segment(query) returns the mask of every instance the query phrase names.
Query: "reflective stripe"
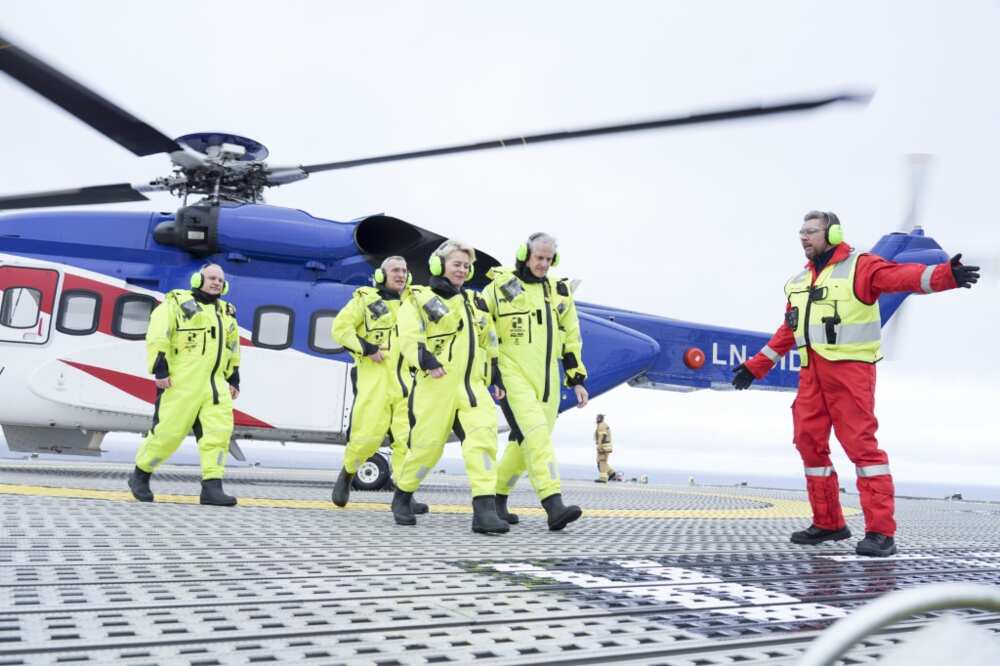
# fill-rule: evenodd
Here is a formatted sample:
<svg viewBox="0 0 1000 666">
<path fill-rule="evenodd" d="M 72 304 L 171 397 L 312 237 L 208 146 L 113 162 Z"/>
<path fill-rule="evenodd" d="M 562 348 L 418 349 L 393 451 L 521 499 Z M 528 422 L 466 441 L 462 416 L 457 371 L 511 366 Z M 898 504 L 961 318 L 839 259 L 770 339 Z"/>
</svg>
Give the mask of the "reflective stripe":
<svg viewBox="0 0 1000 666">
<path fill-rule="evenodd" d="M 795 336 L 795 342 L 797 347 L 805 347 L 806 345 L 806 340 L 804 336 Z"/>
<path fill-rule="evenodd" d="M 513 489 L 520 477 L 520 474 L 515 474 L 509 479 L 508 484 L 508 488 Z"/>
<path fill-rule="evenodd" d="M 832 270 L 829 278 L 838 279 L 847 279 L 857 259 L 857 255 L 852 251 L 845 260 L 836 264 Z"/>
<path fill-rule="evenodd" d="M 932 293 L 933 291 L 931 284 L 931 278 L 935 268 L 935 266 L 927 266 L 922 273 L 920 283 L 921 288 L 924 293 Z"/>
<path fill-rule="evenodd" d="M 428 467 L 421 465 L 418 469 L 416 476 L 417 476 L 418 480 L 422 481 L 426 476 L 430 470 Z"/>
<path fill-rule="evenodd" d="M 554 463 L 550 462 L 548 464 L 548 469 L 550 474 L 550 478 L 554 480 L 559 480 L 558 472 Z"/>
<path fill-rule="evenodd" d="M 833 466 L 827 466 L 825 467 L 805 467 L 804 470 L 806 476 L 823 477 L 830 477 L 835 471 Z"/>
<path fill-rule="evenodd" d="M 805 270 L 791 279 L 790 282 L 794 283 L 799 282 L 805 279 L 810 275 L 810 270 Z"/>
<path fill-rule="evenodd" d="M 873 465 L 862 467 L 856 467 L 856 471 L 857 477 L 865 478 L 884 475 L 891 475 L 890 466 L 887 464 L 882 464 L 880 465 Z"/>
<path fill-rule="evenodd" d="M 837 325 L 836 332 L 836 339 L 834 343 L 839 345 L 878 342 L 881 338 L 881 324 L 878 320 L 866 323 Z M 825 325 L 809 325 L 809 335 L 814 344 L 828 344 Z"/>
<path fill-rule="evenodd" d="M 764 355 L 773 362 L 777 362 L 779 356 L 769 345 L 765 345 L 760 351 Z"/>
<path fill-rule="evenodd" d="M 493 461 L 487 452 L 483 450 L 482 457 L 485 471 L 491 471 L 493 467 Z"/>
</svg>

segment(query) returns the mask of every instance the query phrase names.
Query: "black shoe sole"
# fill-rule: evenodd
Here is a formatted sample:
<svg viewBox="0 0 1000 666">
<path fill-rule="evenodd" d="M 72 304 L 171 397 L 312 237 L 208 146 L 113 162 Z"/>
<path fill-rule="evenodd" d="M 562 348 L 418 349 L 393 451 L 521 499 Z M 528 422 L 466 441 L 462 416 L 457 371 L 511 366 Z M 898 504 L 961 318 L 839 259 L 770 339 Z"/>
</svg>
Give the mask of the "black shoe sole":
<svg viewBox="0 0 1000 666">
<path fill-rule="evenodd" d="M 839 532 L 814 539 L 800 540 L 796 540 L 793 536 L 790 540 L 791 543 L 798 545 L 818 545 L 818 544 L 830 541 L 840 541 L 848 539 L 852 536 L 849 530 L 846 530 L 842 533 Z"/>
<path fill-rule="evenodd" d="M 500 534 L 509 532 L 509 526 L 500 528 L 492 528 L 494 529 L 480 527 L 473 525 L 471 530 L 476 533 L 486 534 L 495 533 L 500 533 Z"/>
<path fill-rule="evenodd" d="M 416 526 L 417 522 L 415 517 L 401 517 L 394 515 L 394 520 L 397 525 L 408 526 Z"/>
<path fill-rule="evenodd" d="M 559 518 L 555 523 L 549 523 L 548 527 L 550 531 L 559 531 L 565 528 L 568 524 L 577 520 L 582 516 L 582 510 L 578 507 L 574 506 L 570 506 Z"/>
<path fill-rule="evenodd" d="M 238 505 L 236 500 L 230 502 L 220 503 L 202 499 L 200 499 L 198 504 L 209 506 L 218 506 L 229 507 Z"/>
<path fill-rule="evenodd" d="M 518 515 L 509 513 L 505 515 L 498 514 L 499 518 L 511 525 L 520 523 Z"/>
</svg>

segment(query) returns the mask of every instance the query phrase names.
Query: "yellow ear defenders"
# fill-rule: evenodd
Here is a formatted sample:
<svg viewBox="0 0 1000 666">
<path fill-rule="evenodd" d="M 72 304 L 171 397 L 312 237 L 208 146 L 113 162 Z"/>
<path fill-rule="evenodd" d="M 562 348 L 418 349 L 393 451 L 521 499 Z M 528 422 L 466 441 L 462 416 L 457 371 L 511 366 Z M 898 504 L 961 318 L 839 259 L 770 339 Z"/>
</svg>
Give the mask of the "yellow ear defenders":
<svg viewBox="0 0 1000 666">
<path fill-rule="evenodd" d="M 204 277 L 201 271 L 206 267 L 204 267 L 190 276 L 190 286 L 194 289 L 201 289 L 204 284 Z M 226 295 L 229 290 L 229 284 L 228 280 L 224 280 L 223 288 L 220 295 Z"/>
<path fill-rule="evenodd" d="M 535 233 L 530 236 L 526 242 L 519 245 L 515 253 L 515 257 L 518 263 L 522 263 L 526 262 L 530 255 L 530 245 L 534 240 L 543 235 L 542 233 Z M 557 251 L 553 256 L 551 264 L 552 267 L 556 267 L 559 262 L 559 255 Z"/>
<path fill-rule="evenodd" d="M 823 212 L 827 225 L 825 236 L 826 242 L 831 246 L 835 246 L 841 244 L 844 239 L 843 230 L 838 217 L 833 212 Z"/>
<path fill-rule="evenodd" d="M 430 273 L 434 276 L 441 276 L 444 271 L 444 267 L 442 259 L 438 254 L 433 254 L 429 257 L 428 264 Z M 474 263 L 470 263 L 469 271 L 465 280 L 467 282 L 473 278 L 475 272 L 474 267 Z"/>
<path fill-rule="evenodd" d="M 373 275 L 373 283 L 379 286 L 384 285 L 386 280 L 386 276 L 384 272 L 381 268 L 377 268 Z M 412 274 L 408 269 L 407 271 L 406 286 L 410 286 L 412 283 Z"/>
</svg>

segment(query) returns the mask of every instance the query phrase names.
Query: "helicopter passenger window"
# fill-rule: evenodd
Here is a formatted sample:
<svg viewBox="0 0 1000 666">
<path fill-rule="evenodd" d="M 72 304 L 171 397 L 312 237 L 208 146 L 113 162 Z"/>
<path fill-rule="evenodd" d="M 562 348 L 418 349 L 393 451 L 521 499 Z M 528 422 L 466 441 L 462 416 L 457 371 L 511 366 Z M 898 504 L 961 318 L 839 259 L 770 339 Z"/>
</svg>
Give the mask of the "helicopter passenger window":
<svg viewBox="0 0 1000 666">
<path fill-rule="evenodd" d="M 59 311 L 56 327 L 58 331 L 70 335 L 88 335 L 97 331 L 101 305 L 101 298 L 99 294 L 84 290 L 69 290 L 63 292 L 60 300 Z"/>
<path fill-rule="evenodd" d="M 345 349 L 335 342 L 332 336 L 332 327 L 333 321 L 338 311 L 336 310 L 318 310 L 313 313 L 311 317 L 310 332 L 310 348 L 314 351 L 326 354 L 334 354 L 343 352 Z"/>
<path fill-rule="evenodd" d="M 2 291 L 3 296 L 0 302 L 0 325 L 10 328 L 23 329 L 33 328 L 38 323 L 42 293 L 37 289 L 26 287 L 12 287 Z"/>
<path fill-rule="evenodd" d="M 291 346 L 294 320 L 294 313 L 291 309 L 280 306 L 261 306 L 255 311 L 252 341 L 255 346 L 270 349 L 285 349 Z"/>
<path fill-rule="evenodd" d="M 126 339 L 135 340 L 144 339 L 149 322 L 151 313 L 158 303 L 155 299 L 149 296 L 132 294 L 120 296 L 116 301 L 112 323 L 112 330 L 116 336 Z"/>
</svg>

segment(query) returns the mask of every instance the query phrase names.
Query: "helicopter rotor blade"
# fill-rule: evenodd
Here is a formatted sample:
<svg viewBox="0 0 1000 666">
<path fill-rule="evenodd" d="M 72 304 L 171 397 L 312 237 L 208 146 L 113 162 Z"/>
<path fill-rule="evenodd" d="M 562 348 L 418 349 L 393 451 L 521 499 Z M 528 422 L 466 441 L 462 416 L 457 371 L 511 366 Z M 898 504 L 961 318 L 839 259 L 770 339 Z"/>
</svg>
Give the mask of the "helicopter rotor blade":
<svg viewBox="0 0 1000 666">
<path fill-rule="evenodd" d="M 552 132 L 527 136 L 517 136 L 474 143 L 378 156 L 359 159 L 302 166 L 301 170 L 307 174 L 324 171 L 350 168 L 372 164 L 415 159 L 442 155 L 511 147 L 613 134 L 718 122 L 805 111 L 840 102 L 868 103 L 871 93 L 844 93 L 821 98 L 794 101 L 766 106 L 741 107 L 682 116 L 677 116 L 630 123 Z"/>
<path fill-rule="evenodd" d="M 0 210 L 7 210 L 46 207 L 115 203 L 131 201 L 144 201 L 149 199 L 136 187 L 127 183 L 94 186 L 71 189 L 50 191 L 0 197 Z M 160 189 L 154 186 L 142 186 L 142 190 L 149 191 Z"/>
<path fill-rule="evenodd" d="M 76 117 L 138 156 L 144 156 L 161 152 L 172 153 L 183 150 L 176 142 L 85 86 L 21 49 L 0 35 L 0 70 Z"/>
</svg>

